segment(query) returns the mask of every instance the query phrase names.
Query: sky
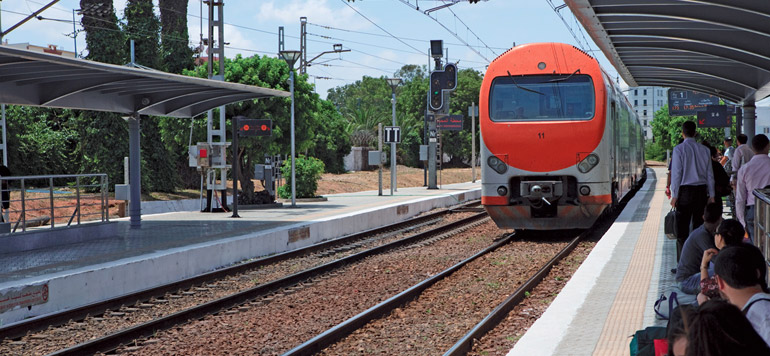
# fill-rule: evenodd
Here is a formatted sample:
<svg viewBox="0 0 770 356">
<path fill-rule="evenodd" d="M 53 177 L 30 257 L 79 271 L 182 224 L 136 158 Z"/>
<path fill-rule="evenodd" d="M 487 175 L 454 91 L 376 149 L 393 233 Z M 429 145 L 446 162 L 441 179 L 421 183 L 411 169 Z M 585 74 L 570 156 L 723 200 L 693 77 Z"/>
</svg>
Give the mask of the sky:
<svg viewBox="0 0 770 356">
<path fill-rule="evenodd" d="M 278 50 L 278 27 L 285 27 L 285 46 L 287 50 L 300 50 L 300 16 L 308 17 L 307 60 L 325 51 L 333 51 L 333 45 L 338 43 L 351 52 L 325 54 L 313 61 L 308 69 L 309 81 L 315 84 L 317 92 L 325 99 L 328 89 L 355 82 L 363 77 L 390 77 L 405 64 L 433 65 L 428 55 L 431 40 L 443 40 L 450 62 L 458 62 L 460 68 L 473 68 L 483 73 L 488 63 L 514 45 L 538 42 L 561 42 L 575 45 L 591 52 L 612 76 L 618 75 L 566 7 L 559 12 L 574 31 L 580 43 L 574 37 L 547 0 L 482 0 L 475 4 L 462 1 L 450 7 L 436 10 L 427 15 L 423 11 L 458 0 L 360 0 L 350 3 L 345 0 L 224 0 L 225 42 L 229 42 L 224 53 L 227 57 L 256 55 L 276 57 Z M 3 37 L 10 43 L 27 43 L 44 46 L 52 44 L 63 50 L 74 50 L 72 10 L 79 8 L 79 0 L 61 0 L 40 15 L 48 20 L 33 19 Z M 47 4 L 51 0 L 0 0 L 2 29 L 6 29 Z M 201 30 L 201 0 L 189 0 L 188 23 L 191 46 L 198 47 Z M 85 34 L 81 32 L 76 37 L 78 53 L 85 54 Z M 115 0 L 113 4 L 121 19 L 127 0 Z M 203 25 L 206 29 L 207 7 L 203 4 Z M 76 26 L 80 31 L 80 15 L 75 14 Z M 562 5 L 561 0 L 552 0 L 554 6 Z"/>
</svg>

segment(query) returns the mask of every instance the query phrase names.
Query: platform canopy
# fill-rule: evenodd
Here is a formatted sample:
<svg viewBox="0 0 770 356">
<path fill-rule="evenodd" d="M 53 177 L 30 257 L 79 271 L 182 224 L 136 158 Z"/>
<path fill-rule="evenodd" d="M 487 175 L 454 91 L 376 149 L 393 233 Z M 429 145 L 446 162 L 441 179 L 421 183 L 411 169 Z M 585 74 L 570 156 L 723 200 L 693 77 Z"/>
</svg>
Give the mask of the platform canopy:
<svg viewBox="0 0 770 356">
<path fill-rule="evenodd" d="M 693 90 L 718 96 L 734 102 L 749 105 L 770 95 L 770 1 L 764 0 L 564 0 L 572 11 L 623 78 L 631 86 L 662 86 Z"/>
<path fill-rule="evenodd" d="M 253 86 L 166 73 L 159 71 L 140 69 L 65 57 L 4 46 L 0 46 L 0 103 L 113 112 L 119 113 L 177 117 L 192 117 L 219 106 L 245 100 L 270 97 L 289 97 L 289 92 Z"/>
</svg>

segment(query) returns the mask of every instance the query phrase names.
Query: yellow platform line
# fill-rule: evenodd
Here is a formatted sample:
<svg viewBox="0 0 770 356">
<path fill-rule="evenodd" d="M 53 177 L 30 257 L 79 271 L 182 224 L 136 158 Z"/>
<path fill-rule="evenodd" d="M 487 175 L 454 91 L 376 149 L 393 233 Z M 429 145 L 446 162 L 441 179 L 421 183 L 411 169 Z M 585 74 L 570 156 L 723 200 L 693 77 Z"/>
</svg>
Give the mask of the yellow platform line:
<svg viewBox="0 0 770 356">
<path fill-rule="evenodd" d="M 605 356 L 628 355 L 630 339 L 634 332 L 644 327 L 643 320 L 647 298 L 653 270 L 662 208 L 661 204 L 668 203 L 668 199 L 664 199 L 665 179 L 658 179 L 654 195 L 650 203 L 650 208 L 633 252 L 630 263 L 608 315 L 601 334 L 593 353 L 596 356 Z"/>
</svg>

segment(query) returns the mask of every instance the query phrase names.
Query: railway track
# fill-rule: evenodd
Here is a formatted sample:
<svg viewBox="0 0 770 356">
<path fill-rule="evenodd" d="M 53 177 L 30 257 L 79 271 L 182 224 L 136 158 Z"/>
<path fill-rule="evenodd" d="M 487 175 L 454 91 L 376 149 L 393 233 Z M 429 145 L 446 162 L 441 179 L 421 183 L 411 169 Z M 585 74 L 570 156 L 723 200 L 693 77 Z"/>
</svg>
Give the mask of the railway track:
<svg viewBox="0 0 770 356">
<path fill-rule="evenodd" d="M 180 323 L 231 308 L 296 284 L 315 276 L 321 275 L 374 253 L 407 244 L 411 241 L 418 241 L 482 218 L 484 214 L 476 214 L 469 218 L 389 243 L 385 242 L 396 238 L 405 232 L 423 229 L 444 219 L 456 211 L 475 211 L 478 201 L 450 210 L 433 213 L 403 222 L 330 241 L 303 249 L 244 263 L 187 280 L 125 296 L 68 312 L 37 319 L 0 329 L 0 339 L 6 339 L 0 346 L 26 350 L 40 350 L 34 343 L 51 344 L 51 337 L 31 335 L 23 340 L 18 340 L 18 336 L 28 334 L 32 330 L 45 330 L 44 335 L 75 330 L 93 319 L 100 323 L 104 319 L 127 318 L 127 314 L 142 312 L 144 307 L 150 309 L 154 305 L 163 305 L 197 294 L 212 300 L 152 321 L 130 327 L 98 339 L 59 351 L 54 354 L 84 354 L 108 351 L 137 338 Z M 307 269 L 240 292 L 214 298 L 219 284 L 227 284 L 232 281 L 216 282 L 227 278 L 245 280 L 253 286 L 257 280 L 243 274 L 258 269 L 256 274 L 278 263 L 295 260 L 304 256 L 319 259 L 336 259 L 316 267 Z M 80 320 L 67 323 L 63 320 Z M 383 246 L 370 248 L 384 242 Z M 42 352 L 31 351 L 37 355 Z M 274 278 L 267 275 L 264 279 Z"/>
<path fill-rule="evenodd" d="M 568 242 L 553 244 L 561 247 L 540 267 L 522 276 L 499 273 L 501 269 L 516 268 L 496 263 L 505 260 L 506 256 L 515 256 L 519 259 L 524 260 L 515 250 L 530 249 L 528 244 L 512 247 L 512 241 L 521 242 L 531 237 L 512 234 L 463 261 L 417 284 L 405 291 L 321 333 L 284 354 L 290 356 L 324 354 L 330 355 L 359 353 L 368 354 L 384 353 L 406 355 L 439 354 L 446 356 L 468 355 L 478 341 L 507 317 L 509 312 L 524 301 L 560 261 L 566 257 L 586 238 L 598 239 L 609 227 L 630 197 L 618 209 L 604 216 L 590 229 L 571 237 Z M 514 290 L 507 297 L 501 298 L 499 292 L 487 291 L 488 287 Z M 486 279 L 477 276 L 489 276 L 494 282 L 488 283 Z M 458 329 L 468 330 L 458 335 Z M 433 314 L 444 314 L 437 317 Z"/>
</svg>

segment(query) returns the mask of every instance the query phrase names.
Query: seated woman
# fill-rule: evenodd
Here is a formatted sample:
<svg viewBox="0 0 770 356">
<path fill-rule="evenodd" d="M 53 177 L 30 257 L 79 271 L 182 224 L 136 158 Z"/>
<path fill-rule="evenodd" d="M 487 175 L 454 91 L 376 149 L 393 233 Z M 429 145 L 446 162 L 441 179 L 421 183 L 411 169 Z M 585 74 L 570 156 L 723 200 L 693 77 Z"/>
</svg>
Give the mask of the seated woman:
<svg viewBox="0 0 770 356">
<path fill-rule="evenodd" d="M 770 348 L 754 329 L 749 321 L 737 307 L 727 302 L 711 300 L 701 305 L 693 316 L 689 326 L 686 350 L 686 356 L 758 355 L 770 355 Z"/>
<path fill-rule="evenodd" d="M 714 236 L 714 243 L 717 249 L 709 249 L 704 251 L 700 267 L 700 283 L 701 291 L 697 298 L 699 305 L 708 300 L 716 298 L 721 299 L 711 264 L 713 257 L 717 255 L 718 251 L 728 246 L 736 246 L 741 244 L 745 235 L 745 231 L 741 223 L 735 219 L 723 220 L 719 226 Z"/>
</svg>

